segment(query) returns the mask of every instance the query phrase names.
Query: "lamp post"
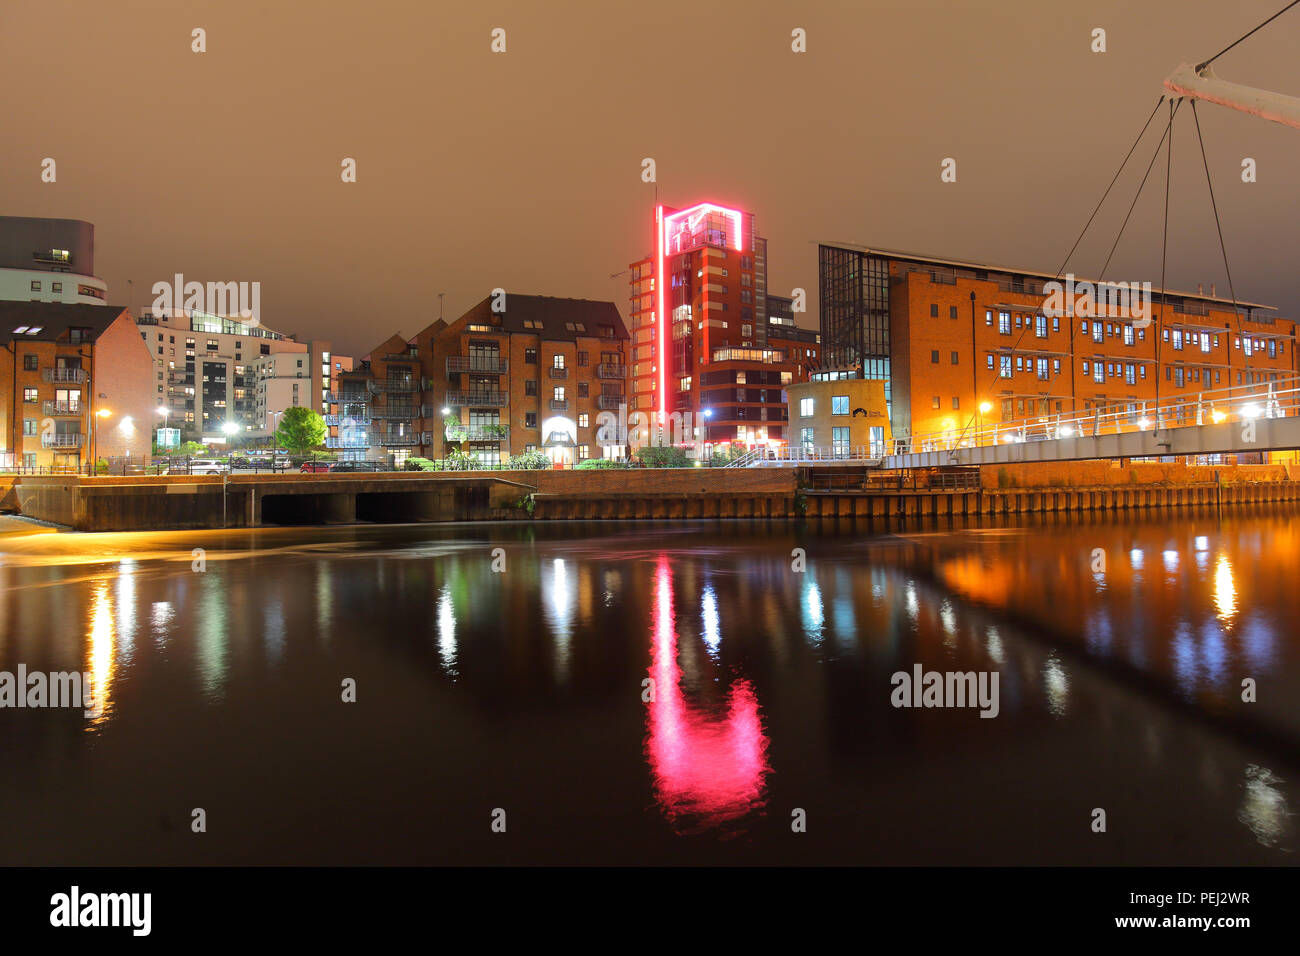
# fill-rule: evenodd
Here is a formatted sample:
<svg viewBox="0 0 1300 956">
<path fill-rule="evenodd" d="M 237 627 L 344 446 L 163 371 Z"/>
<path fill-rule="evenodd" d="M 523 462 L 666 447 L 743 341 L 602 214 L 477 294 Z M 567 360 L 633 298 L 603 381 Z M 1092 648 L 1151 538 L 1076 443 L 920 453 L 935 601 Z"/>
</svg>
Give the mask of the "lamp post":
<svg viewBox="0 0 1300 956">
<path fill-rule="evenodd" d="M 984 401 L 979 403 L 978 407 L 977 436 L 977 443 L 982 432 L 982 417 L 991 410 L 992 406 L 990 402 Z"/>
</svg>

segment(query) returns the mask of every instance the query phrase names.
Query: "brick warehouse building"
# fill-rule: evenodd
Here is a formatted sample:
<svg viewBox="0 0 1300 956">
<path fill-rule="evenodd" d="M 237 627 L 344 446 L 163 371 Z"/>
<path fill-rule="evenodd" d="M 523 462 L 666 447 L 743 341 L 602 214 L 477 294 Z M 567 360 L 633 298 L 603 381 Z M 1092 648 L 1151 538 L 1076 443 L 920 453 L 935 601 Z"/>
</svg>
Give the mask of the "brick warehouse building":
<svg viewBox="0 0 1300 956">
<path fill-rule="evenodd" d="M 127 455 L 140 460 L 149 455 L 157 408 L 152 386 L 153 364 L 148 347 L 142 342 L 131 314 L 122 307 L 82 304 L 0 301 L 0 460 L 0 465 L 9 468 L 79 470 L 94 457 L 107 459 Z"/>
<path fill-rule="evenodd" d="M 490 295 L 451 323 L 439 319 L 408 340 L 396 334 L 363 357 L 352 371 L 339 371 L 328 445 L 346 458 L 389 458 L 399 463 L 409 456 L 441 458 L 458 448 L 487 465 L 503 464 L 510 455 L 540 448 L 557 464 L 572 465 L 586 458 L 620 455 L 622 448 L 601 448 L 597 439 L 599 413 L 617 414 L 626 397 L 627 331 L 614 303 L 507 293 L 499 300 Z"/>
<path fill-rule="evenodd" d="M 808 370 L 820 363 L 817 333 L 768 322 L 767 241 L 755 233 L 753 213 L 706 202 L 679 210 L 659 205 L 655 208 L 653 251 L 630 267 L 630 320 L 632 336 L 631 408 L 644 413 L 689 413 L 703 443 L 783 444 L 787 439 L 788 418 L 783 388 L 807 378 Z"/>
<path fill-rule="evenodd" d="M 1179 402 L 1174 415 L 1184 425 L 1231 396 L 1225 389 L 1263 390 L 1296 374 L 1295 322 L 1273 316 L 1268 306 L 1240 301 L 1235 315 L 1231 301 L 1204 291 L 1155 293 L 1152 323 L 1147 329 L 1112 317 L 1087 317 L 1080 299 L 1074 317 L 1049 314 L 1044 286 L 1057 278 L 1052 274 L 858 246 L 819 245 L 820 312 L 824 361 L 829 365 L 860 368 L 863 377 L 884 381 L 894 436 L 959 435 L 965 429 L 1002 423 L 1030 427 L 1057 417 L 1121 411 L 1136 426 L 1156 403 Z"/>
</svg>

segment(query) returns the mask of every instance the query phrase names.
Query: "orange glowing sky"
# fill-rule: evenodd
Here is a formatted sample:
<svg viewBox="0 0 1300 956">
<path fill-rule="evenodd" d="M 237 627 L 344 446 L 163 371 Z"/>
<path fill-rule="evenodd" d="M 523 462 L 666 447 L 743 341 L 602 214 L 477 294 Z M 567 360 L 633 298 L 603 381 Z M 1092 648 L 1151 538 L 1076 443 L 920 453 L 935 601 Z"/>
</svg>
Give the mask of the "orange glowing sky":
<svg viewBox="0 0 1300 956">
<path fill-rule="evenodd" d="M 147 305 L 152 284 L 179 272 L 199 281 L 260 281 L 265 324 L 306 337 L 332 338 L 339 353 L 367 350 L 396 330 L 410 337 L 437 316 L 439 291 L 452 318 L 498 286 L 519 292 L 612 299 L 626 315 L 626 277 L 609 278 L 649 251 L 652 187 L 640 182 L 641 159 L 656 158 L 660 200 L 678 207 L 704 198 L 753 210 L 769 244 L 770 292 L 810 291 L 805 325 L 816 326 L 816 240 L 850 241 L 1055 271 L 1160 93 L 1162 79 L 1181 62 L 1209 57 L 1277 9 L 1277 0 L 1187 4 L 1184 0 L 999 0 L 695 0 L 462 3 L 373 0 L 367 3 L 151 0 L 7 3 L 0 22 L 0 84 L 5 100 L 0 152 L 0 214 L 76 218 L 96 224 L 97 266 L 117 304 Z M 1284 315 L 1300 315 L 1290 259 L 1298 233 L 1297 131 L 1205 105 L 1201 114 L 1239 297 L 1278 305 Z M 1227 293 L 1195 138 L 1189 124 L 1175 137 L 1169 287 L 1214 282 Z M 1221 77 L 1300 95 L 1300 12 L 1292 12 L 1215 63 Z M 1106 278 L 1159 280 L 1162 159 Z M 1082 276 L 1098 271 L 1137 184 L 1124 178 L 1072 266 Z M 340 183 L 341 158 L 358 159 L 359 183 Z M 1089 52 L 1090 30 L 1107 29 L 1109 53 Z M 58 183 L 40 183 L 40 161 L 57 159 Z M 208 53 L 190 52 L 190 30 L 207 29 Z M 958 160 L 958 183 L 939 182 L 944 157 Z M 490 30 L 507 29 L 507 53 L 490 53 Z M 1240 182 L 1240 161 L 1257 159 L 1259 182 Z M 790 30 L 807 30 L 808 53 L 790 52 Z"/>
</svg>

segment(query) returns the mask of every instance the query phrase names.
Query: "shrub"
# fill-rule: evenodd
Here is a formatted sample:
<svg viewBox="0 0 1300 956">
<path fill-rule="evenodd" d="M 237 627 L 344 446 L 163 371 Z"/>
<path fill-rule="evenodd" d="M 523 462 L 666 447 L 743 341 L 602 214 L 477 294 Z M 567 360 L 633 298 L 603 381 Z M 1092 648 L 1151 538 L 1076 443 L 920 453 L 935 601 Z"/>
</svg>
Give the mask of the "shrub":
<svg viewBox="0 0 1300 956">
<path fill-rule="evenodd" d="M 637 450 L 637 457 L 645 467 L 663 468 L 676 467 L 688 467 L 691 463 L 684 449 L 672 446 L 645 446 Z"/>
<path fill-rule="evenodd" d="M 511 470 L 543 470 L 551 467 L 551 462 L 545 453 L 538 450 L 534 450 L 511 456 L 508 461 L 506 467 Z"/>
<path fill-rule="evenodd" d="M 630 466 L 627 462 L 619 459 L 591 458 L 578 463 L 575 467 L 582 470 L 625 469 Z"/>
</svg>

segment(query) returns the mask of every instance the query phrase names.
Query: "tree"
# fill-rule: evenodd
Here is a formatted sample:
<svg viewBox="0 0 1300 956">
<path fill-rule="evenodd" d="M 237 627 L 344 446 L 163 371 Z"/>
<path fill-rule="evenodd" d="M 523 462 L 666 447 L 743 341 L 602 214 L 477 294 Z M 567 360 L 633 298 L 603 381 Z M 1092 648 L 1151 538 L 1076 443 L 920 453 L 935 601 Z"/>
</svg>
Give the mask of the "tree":
<svg viewBox="0 0 1300 956">
<path fill-rule="evenodd" d="M 309 408 L 301 406 L 294 406 L 285 410 L 281 417 L 275 435 L 276 441 L 279 446 L 292 452 L 303 453 L 323 445 L 327 432 L 327 428 L 321 415 Z"/>
</svg>

